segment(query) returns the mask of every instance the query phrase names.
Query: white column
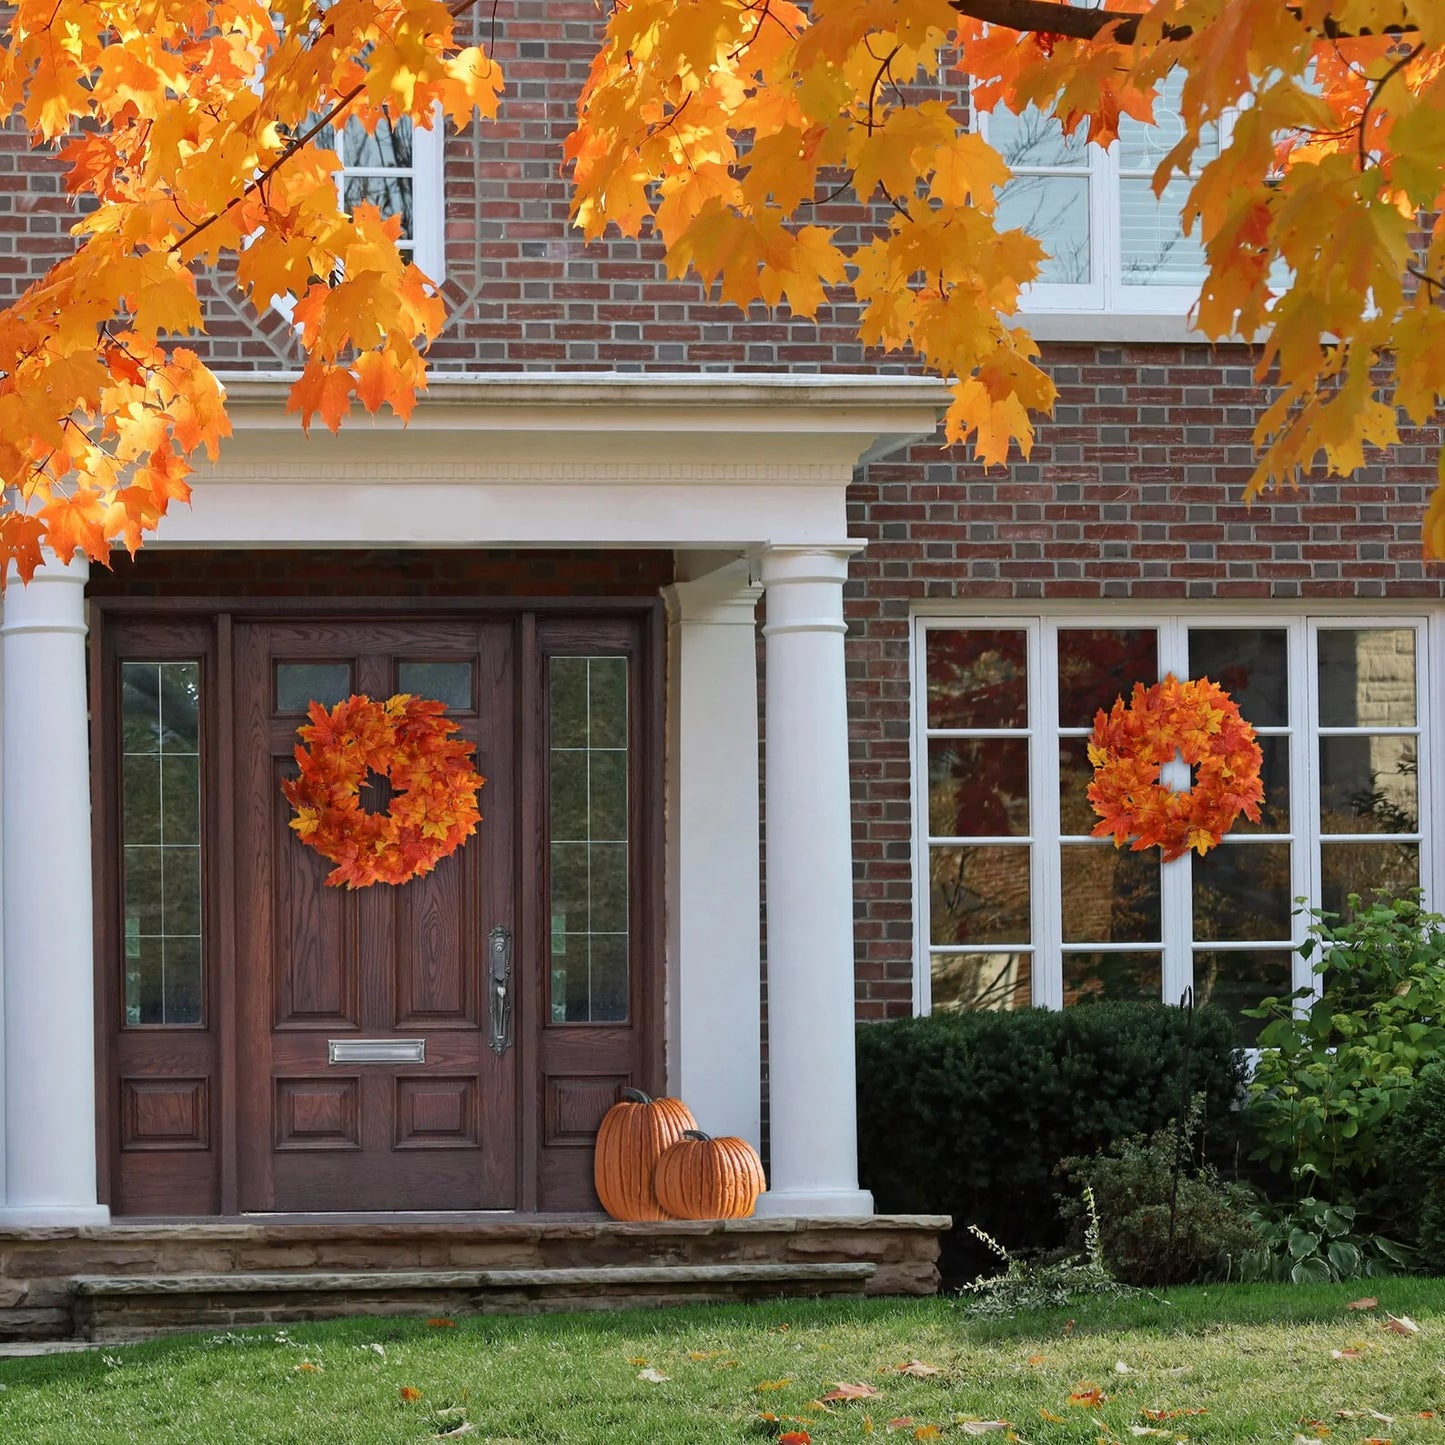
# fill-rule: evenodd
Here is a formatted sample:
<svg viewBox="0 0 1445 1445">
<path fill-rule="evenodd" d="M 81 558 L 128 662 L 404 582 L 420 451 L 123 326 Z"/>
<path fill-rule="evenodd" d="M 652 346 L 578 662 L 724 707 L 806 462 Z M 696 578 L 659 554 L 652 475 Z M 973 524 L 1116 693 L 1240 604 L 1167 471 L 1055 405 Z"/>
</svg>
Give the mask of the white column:
<svg viewBox="0 0 1445 1445">
<path fill-rule="evenodd" d="M 84 592 L 89 566 L 82 558 L 63 566 L 50 559 L 26 586 L 9 578 L 1 625 L 4 709 L 0 725 L 0 766 L 5 776 L 0 821 L 3 839 L 4 1074 L 6 1190 L 0 1226 L 94 1224 L 108 1221 L 109 1209 L 97 1202 L 92 889 Z"/>
<path fill-rule="evenodd" d="M 663 589 L 668 611 L 667 816 L 667 1092 L 686 1101 L 707 1133 L 743 1137 L 758 1147 L 761 1129 L 761 983 L 760 970 L 759 731 L 755 616 L 761 589 L 750 582 L 748 562 L 741 561 Z"/>
<path fill-rule="evenodd" d="M 772 547 L 759 554 L 766 602 L 765 808 L 770 1152 L 770 1190 L 759 1202 L 759 1212 L 775 1215 L 870 1215 L 872 1195 L 858 1188 L 855 1089 L 853 895 L 850 790 L 842 593 L 853 545 L 830 547 Z"/>
</svg>

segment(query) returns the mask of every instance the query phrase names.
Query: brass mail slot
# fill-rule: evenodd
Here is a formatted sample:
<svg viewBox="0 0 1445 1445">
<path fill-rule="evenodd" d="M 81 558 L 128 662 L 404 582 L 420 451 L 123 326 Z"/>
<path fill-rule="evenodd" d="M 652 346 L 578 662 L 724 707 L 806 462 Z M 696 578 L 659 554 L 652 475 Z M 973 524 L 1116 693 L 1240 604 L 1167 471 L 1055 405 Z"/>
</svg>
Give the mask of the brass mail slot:
<svg viewBox="0 0 1445 1445">
<path fill-rule="evenodd" d="M 425 1063 L 425 1038 L 410 1039 L 328 1039 L 328 1060 L 330 1064 L 353 1063 Z"/>
</svg>

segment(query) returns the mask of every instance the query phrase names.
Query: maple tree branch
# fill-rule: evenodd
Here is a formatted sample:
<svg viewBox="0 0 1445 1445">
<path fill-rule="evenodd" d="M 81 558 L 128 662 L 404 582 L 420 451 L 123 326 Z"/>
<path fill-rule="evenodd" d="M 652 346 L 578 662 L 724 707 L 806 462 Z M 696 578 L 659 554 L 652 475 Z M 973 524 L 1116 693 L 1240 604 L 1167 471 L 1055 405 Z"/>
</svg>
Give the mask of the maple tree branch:
<svg viewBox="0 0 1445 1445">
<path fill-rule="evenodd" d="M 1416 45 L 1399 57 L 1385 72 L 1374 85 L 1362 109 L 1358 124 L 1358 155 L 1361 171 L 1368 165 L 1368 156 L 1366 146 L 1366 130 L 1369 113 L 1388 82 L 1423 51 L 1424 45 Z"/>
<path fill-rule="evenodd" d="M 1122 44 L 1132 43 L 1145 16 L 1142 12 L 1077 7 L 1066 0 L 948 0 L 952 9 L 964 16 L 1009 29 L 1091 41 L 1113 26 L 1109 39 Z M 1318 32 L 1329 39 L 1361 38 L 1376 35 L 1399 35 L 1416 31 L 1414 25 L 1389 25 L 1376 32 L 1366 27 L 1348 28 L 1326 16 Z M 1172 25 L 1166 23 L 1161 33 L 1164 40 L 1174 42 L 1185 40 L 1194 34 L 1194 28 L 1186 24 Z M 1298 19 L 1300 12 L 1291 7 L 1291 11 Z"/>
<path fill-rule="evenodd" d="M 363 80 L 343 96 L 305 132 L 291 140 L 274 160 L 262 170 L 228 203 L 174 241 L 167 250 L 174 253 L 203 233 L 265 185 L 278 169 L 307 146 L 318 134 L 358 98 L 367 86 Z M 448 9 L 449 15 L 455 20 L 474 6 L 479 0 L 457 0 Z"/>
</svg>

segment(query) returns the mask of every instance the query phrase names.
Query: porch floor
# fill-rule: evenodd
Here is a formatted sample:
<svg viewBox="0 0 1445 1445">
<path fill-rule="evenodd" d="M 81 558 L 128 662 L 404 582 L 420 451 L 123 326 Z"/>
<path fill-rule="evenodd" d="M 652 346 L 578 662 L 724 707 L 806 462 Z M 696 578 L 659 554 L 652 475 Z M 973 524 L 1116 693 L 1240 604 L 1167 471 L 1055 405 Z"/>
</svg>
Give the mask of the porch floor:
<svg viewBox="0 0 1445 1445">
<path fill-rule="evenodd" d="M 361 1314 L 445 1314 L 586 1309 L 828 1293 L 927 1294 L 937 1290 L 939 1234 L 951 1224 L 946 1216 L 865 1216 L 853 1218 L 761 1218 L 722 1221 L 616 1222 L 599 1215 L 329 1213 L 176 1219 L 126 1218 L 104 1226 L 0 1229 L 0 1340 L 122 1339 L 192 1329 L 220 1328 Z"/>
</svg>

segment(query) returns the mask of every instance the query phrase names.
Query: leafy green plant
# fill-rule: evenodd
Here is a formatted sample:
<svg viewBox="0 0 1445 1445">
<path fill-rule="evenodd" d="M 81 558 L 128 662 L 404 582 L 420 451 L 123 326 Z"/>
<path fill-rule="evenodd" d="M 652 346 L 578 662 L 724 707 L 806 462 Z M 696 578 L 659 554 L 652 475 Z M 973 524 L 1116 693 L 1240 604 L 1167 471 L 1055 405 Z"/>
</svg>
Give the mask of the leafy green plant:
<svg viewBox="0 0 1445 1445">
<path fill-rule="evenodd" d="M 1012 1012 L 942 1013 L 860 1026 L 857 1036 L 860 1177 L 881 1212 L 951 1214 L 961 1225 L 945 1237 L 942 1269 L 951 1281 L 972 1278 L 991 1258 L 977 1239 L 960 1226 L 966 1221 L 1026 1252 L 1061 1248 L 1068 1233 L 1057 1208 L 1055 1167 L 1064 1156 L 1089 1154 L 1117 1138 L 1161 1128 L 1196 1092 L 1206 1095 L 1207 1153 L 1222 1163 L 1234 1160 L 1244 1074 L 1233 1019 L 1221 1009 L 1184 1010 L 1159 1004 L 1098 1002 L 1062 1010 L 1029 1009 Z"/>
<path fill-rule="evenodd" d="M 1436 1062 L 1421 1072 L 1407 1098 L 1392 1119 L 1382 1148 L 1392 1193 L 1400 1208 L 1403 1225 L 1418 1246 L 1420 1267 L 1432 1274 L 1445 1274 L 1445 1062 Z"/>
<path fill-rule="evenodd" d="M 1252 1218 L 1258 1201 L 1253 1191 L 1241 1184 L 1221 1180 L 1216 1170 L 1196 1155 L 1204 1101 L 1196 1097 L 1183 1119 L 1147 1135 L 1137 1134 L 1115 1142 L 1088 1157 L 1069 1157 L 1059 1164 L 1059 1174 L 1085 1189 L 1085 1198 L 1097 1199 L 1102 1223 L 1102 1255 L 1112 1275 L 1128 1284 L 1143 1286 L 1196 1282 L 1228 1275 L 1232 1261 L 1261 1244 Z M 1064 1217 L 1083 1223 L 1078 1205 L 1065 1202 Z"/>
<path fill-rule="evenodd" d="M 1335 1202 L 1381 1208 L 1381 1146 L 1390 1118 L 1402 1108 L 1420 1071 L 1445 1054 L 1445 917 L 1422 910 L 1416 898 L 1379 895 L 1368 906 L 1351 894 L 1348 920 L 1316 910 L 1300 954 L 1313 959 L 1319 987 L 1266 1001 L 1252 1015 L 1270 1020 L 1259 1034 L 1260 1051 L 1244 1112 L 1256 1144 L 1254 1155 L 1273 1170 Z"/>
<path fill-rule="evenodd" d="M 1099 1213 L 1092 1190 L 1086 1185 L 1083 1190 L 1081 1208 L 1085 1221 L 1083 1252 L 1060 1259 L 1034 1260 L 1013 1256 L 1003 1245 L 976 1225 L 969 1225 L 969 1233 L 1003 1264 L 1003 1273 L 981 1275 L 961 1287 L 962 1306 L 968 1313 L 983 1316 L 1011 1315 L 1019 1311 L 1059 1307 L 1083 1296 L 1128 1294 L 1128 1286 L 1117 1280 L 1108 1268 L 1102 1246 Z"/>
<path fill-rule="evenodd" d="M 1391 1275 L 1411 1264 L 1411 1253 L 1396 1242 L 1378 1235 L 1355 1233 L 1356 1210 L 1351 1206 L 1309 1197 L 1284 1210 L 1258 1210 L 1253 1221 L 1261 1243 L 1240 1256 L 1230 1276 L 1248 1282 L 1266 1281 L 1318 1283 Z"/>
</svg>

